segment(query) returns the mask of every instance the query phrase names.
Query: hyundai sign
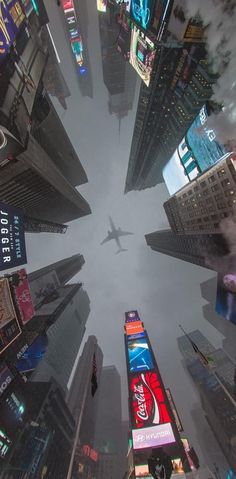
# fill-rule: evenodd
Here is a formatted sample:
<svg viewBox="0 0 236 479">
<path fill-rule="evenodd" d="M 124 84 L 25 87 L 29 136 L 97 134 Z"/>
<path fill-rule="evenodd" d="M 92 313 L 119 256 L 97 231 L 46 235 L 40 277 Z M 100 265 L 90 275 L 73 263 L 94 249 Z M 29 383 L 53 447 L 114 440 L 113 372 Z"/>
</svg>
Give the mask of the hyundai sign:
<svg viewBox="0 0 236 479">
<path fill-rule="evenodd" d="M 0 202 L 0 271 L 12 268 L 27 263 L 25 244 L 24 225 L 24 216 L 23 211 L 18 208 L 13 207 Z"/>
<path fill-rule="evenodd" d="M 167 423 L 168 424 L 159 425 L 148 428 L 145 428 L 136 430 L 132 430 L 133 446 L 134 450 L 139 449 L 155 447 L 159 447 L 167 444 L 176 443 L 175 439 L 171 424 Z"/>
</svg>

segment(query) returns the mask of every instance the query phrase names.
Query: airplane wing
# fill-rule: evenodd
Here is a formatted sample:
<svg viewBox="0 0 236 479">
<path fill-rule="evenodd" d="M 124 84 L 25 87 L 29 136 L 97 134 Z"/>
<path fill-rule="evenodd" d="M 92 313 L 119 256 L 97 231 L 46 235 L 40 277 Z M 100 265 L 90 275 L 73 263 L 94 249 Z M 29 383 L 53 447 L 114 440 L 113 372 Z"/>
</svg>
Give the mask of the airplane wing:
<svg viewBox="0 0 236 479">
<path fill-rule="evenodd" d="M 101 243 L 101 245 L 102 245 L 107 242 L 111 240 L 112 239 L 109 234 Z"/>
<path fill-rule="evenodd" d="M 118 230 L 117 233 L 118 236 L 120 237 L 121 236 L 132 235 L 135 233 L 123 231 L 122 230 Z"/>
</svg>

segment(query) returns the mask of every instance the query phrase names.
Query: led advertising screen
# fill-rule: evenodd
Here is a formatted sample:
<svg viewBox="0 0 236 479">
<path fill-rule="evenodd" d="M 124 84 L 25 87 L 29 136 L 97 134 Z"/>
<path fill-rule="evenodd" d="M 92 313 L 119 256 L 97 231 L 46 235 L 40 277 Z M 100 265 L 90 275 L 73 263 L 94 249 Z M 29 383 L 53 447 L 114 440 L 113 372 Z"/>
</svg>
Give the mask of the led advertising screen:
<svg viewBox="0 0 236 479">
<path fill-rule="evenodd" d="M 132 311 L 125 312 L 125 323 L 140 321 L 140 316 L 139 318 L 138 311 L 136 310 Z"/>
<path fill-rule="evenodd" d="M 16 366 L 19 372 L 24 373 L 22 372 L 27 372 L 35 370 L 40 361 L 42 360 L 47 349 L 48 341 L 46 334 L 43 334 L 38 336 L 35 340 L 23 353 L 18 361 Z"/>
<path fill-rule="evenodd" d="M 8 279 L 1 278 L 0 281 L 0 354 L 18 337 L 21 332 L 21 329 L 19 324 L 14 306 L 11 295 Z"/>
<path fill-rule="evenodd" d="M 143 323 L 140 321 L 133 321 L 135 322 L 126 323 L 125 325 L 125 329 L 126 335 L 136 334 L 138 333 L 142 333 L 144 332 Z"/>
<path fill-rule="evenodd" d="M 141 27 L 145 30 L 149 28 L 152 18 L 153 10 L 155 2 L 154 0 L 131 0 L 131 4 L 130 13 L 132 19 Z"/>
<path fill-rule="evenodd" d="M 26 271 L 24 268 L 13 273 L 12 274 L 9 279 L 11 288 L 12 291 L 17 304 L 20 317 L 19 318 L 24 326 L 27 322 L 31 320 L 35 313 L 31 295 Z"/>
<path fill-rule="evenodd" d="M 218 275 L 217 285 L 216 304 L 216 312 L 221 316 L 235 325 L 236 325 L 236 273 L 231 273 L 225 274 L 220 272 Z"/>
<path fill-rule="evenodd" d="M 139 449 L 159 447 L 165 445 L 176 442 L 175 439 L 171 424 L 167 423 L 168 424 L 164 424 L 155 426 L 148 428 L 138 429 L 132 430 L 133 448 L 134 450 Z"/>
<path fill-rule="evenodd" d="M 149 86 L 155 58 L 156 50 L 154 45 L 152 41 L 147 38 L 135 25 L 133 25 L 131 31 L 130 57 L 130 62 L 138 74 L 147 86 Z"/>
<path fill-rule="evenodd" d="M 9 0 L 5 1 L 1 1 L 0 4 L 0 63 L 8 53 L 16 37 L 26 18 L 22 6 L 18 0 Z"/>
<path fill-rule="evenodd" d="M 149 472 L 149 469 L 148 464 L 141 464 L 139 465 L 135 465 L 135 475 L 136 479 L 139 478 L 152 479 L 152 477 Z"/>
<path fill-rule="evenodd" d="M 217 162 L 229 154 L 224 146 L 217 139 L 215 131 L 207 125 L 208 114 L 206 105 L 205 107 L 204 105 L 199 114 L 194 121 L 171 158 L 163 170 L 163 177 L 170 194 L 173 195 L 184 186 Z"/>
<path fill-rule="evenodd" d="M 102 13 L 105 13 L 106 11 L 107 0 L 97 0 L 97 10 Z"/>
<path fill-rule="evenodd" d="M 147 339 L 143 338 L 128 341 L 128 357 L 129 369 L 131 373 L 137 372 L 141 372 L 150 370 L 154 367 L 152 359 L 152 354 L 148 344 Z"/>
<path fill-rule="evenodd" d="M 142 428 L 172 422 L 168 411 L 163 388 L 162 387 L 159 376 L 157 372 L 146 372 L 134 376 L 130 380 L 131 407 L 132 411 L 132 422 L 133 428 Z"/>
<path fill-rule="evenodd" d="M 145 331 L 140 333 L 134 334 L 129 335 L 129 338 L 127 339 L 131 340 L 135 340 L 141 338 L 146 338 L 147 336 L 146 337 L 146 333 Z"/>
<path fill-rule="evenodd" d="M 0 271 L 16 267 L 23 264 L 27 263 L 26 254 L 25 242 L 24 227 L 24 216 L 22 211 L 18 208 L 13 207 L 0 202 Z"/>
</svg>

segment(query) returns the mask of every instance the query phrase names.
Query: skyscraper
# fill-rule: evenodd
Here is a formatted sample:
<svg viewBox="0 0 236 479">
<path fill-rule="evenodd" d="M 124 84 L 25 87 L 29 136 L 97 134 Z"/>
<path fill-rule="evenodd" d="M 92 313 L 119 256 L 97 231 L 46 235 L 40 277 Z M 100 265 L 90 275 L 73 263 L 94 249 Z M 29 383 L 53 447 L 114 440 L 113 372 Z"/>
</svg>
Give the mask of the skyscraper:
<svg viewBox="0 0 236 479">
<path fill-rule="evenodd" d="M 80 284 L 75 285 L 71 284 L 58 289 L 59 295 L 57 299 L 41 306 L 37 313 L 37 318 L 40 322 L 44 317 L 50 318 L 54 324 L 47 330 L 48 342 L 47 350 L 44 357 L 32 376 L 32 381 L 48 381 L 50 377 L 54 377 L 65 393 L 68 391 L 67 386 L 73 367 L 76 358 L 86 329 L 86 324 L 90 310 L 90 302 L 87 294 L 82 288 Z"/>
<path fill-rule="evenodd" d="M 185 186 L 168 200 L 164 204 L 169 223 L 173 232 L 179 234 L 208 234 L 221 233 L 220 225 L 221 221 L 228 217 L 233 216 L 235 212 L 236 198 L 236 167 L 235 169 L 236 158 L 234 154 L 230 154 L 214 165 L 205 172 Z"/>
<path fill-rule="evenodd" d="M 212 88 L 217 76 L 209 70 L 205 57 L 206 53 L 202 45 L 185 44 L 183 48 L 175 48 L 168 46 L 157 47 L 152 79 L 149 87 L 143 84 L 141 85 L 128 168 L 125 188 L 125 192 L 144 189 L 163 182 L 162 170 L 203 105 L 212 96 Z"/>
<path fill-rule="evenodd" d="M 46 266 L 28 274 L 28 279 L 30 283 L 34 282 L 42 278 L 52 272 L 55 271 L 58 279 L 61 285 L 64 285 L 70 281 L 81 269 L 85 262 L 84 258 L 81 254 L 76 254 L 72 256 L 61 260 Z"/>
<path fill-rule="evenodd" d="M 147 244 L 155 251 L 180 259 L 187 262 L 211 269 L 215 269 L 208 259 L 209 255 L 222 256 L 228 253 L 228 247 L 222 235 L 212 234 L 200 235 L 202 234 L 175 234 L 170 228 L 165 230 L 157 231 L 145 235 Z"/>
<path fill-rule="evenodd" d="M 119 479 L 122 475 L 122 460 L 121 456 L 122 448 L 122 422 L 121 399 L 121 389 L 120 376 L 115 366 L 107 366 L 102 369 L 100 384 L 98 411 L 95 438 L 95 447 L 101 455 L 100 457 L 101 463 L 99 466 L 99 479 L 107 479 L 107 467 L 105 466 L 109 461 L 109 468 L 113 470 L 111 477 L 113 479 Z"/>
<path fill-rule="evenodd" d="M 23 42 L 20 34 L 16 39 L 14 46 L 6 56 L 0 67 L 1 73 L 0 87 L 1 93 L 0 103 L 1 159 L 0 200 L 10 205 L 21 207 L 25 215 L 39 220 L 62 224 L 90 213 L 89 205 L 73 186 L 87 181 L 86 174 L 50 101 L 43 84 L 43 76 L 47 60 L 47 53 L 40 41 L 40 32 L 41 26 L 40 19 L 37 15 L 33 15 L 27 28 L 31 31 L 27 37 L 27 29 L 21 31 L 26 34 Z M 43 129 L 50 130 L 50 137 Z M 68 157 L 71 167 L 68 171 Z"/>
<path fill-rule="evenodd" d="M 194 351 L 189 339 L 185 336 L 178 338 L 178 346 L 184 358 L 184 363 L 194 382 L 200 395 L 202 406 L 207 418 L 209 424 L 212 429 L 227 460 L 232 468 L 236 471 L 236 449 L 235 445 L 236 429 L 236 409 L 234 403 L 227 394 L 226 390 L 232 395 L 232 390 L 235 365 L 225 353 L 223 350 L 216 350 L 210 342 L 197 330 L 189 334 L 189 338 L 193 341 L 204 355 L 212 357 L 214 364 L 212 372 L 205 366 L 202 363 Z"/>
<path fill-rule="evenodd" d="M 95 433 L 95 429 L 98 412 L 100 382 L 100 378 L 102 370 L 103 354 L 95 336 L 89 336 L 85 344 L 77 365 L 72 382 L 66 397 L 66 402 L 77 425 L 81 413 L 82 415 L 82 421 L 79 435 L 80 445 L 88 445 L 94 447 Z M 94 357 L 96 362 L 96 372 L 98 387 L 97 391 L 93 397 L 91 393 L 91 374 L 88 374 L 89 367 L 92 372 L 92 368 Z M 82 410 L 82 404 L 85 391 L 86 389 L 86 398 L 84 406 Z"/>
</svg>

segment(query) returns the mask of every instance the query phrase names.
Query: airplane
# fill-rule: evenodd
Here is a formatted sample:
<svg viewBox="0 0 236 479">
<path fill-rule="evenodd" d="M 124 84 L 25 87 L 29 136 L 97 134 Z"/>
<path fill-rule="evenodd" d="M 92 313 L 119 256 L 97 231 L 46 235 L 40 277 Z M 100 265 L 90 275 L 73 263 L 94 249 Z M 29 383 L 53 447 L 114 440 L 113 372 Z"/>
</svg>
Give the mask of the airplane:
<svg viewBox="0 0 236 479">
<path fill-rule="evenodd" d="M 120 227 L 118 228 L 116 228 L 111 217 L 109 217 L 110 227 L 111 227 L 111 231 L 108 230 L 108 234 L 106 238 L 101 242 L 101 245 L 111 240 L 115 240 L 119 249 L 118 250 L 116 253 L 117 254 L 122 253 L 120 252 L 128 251 L 128 250 L 121 247 L 120 239 L 118 239 L 122 236 L 131 235 L 133 235 L 133 233 L 124 231 L 122 231 Z"/>
</svg>

